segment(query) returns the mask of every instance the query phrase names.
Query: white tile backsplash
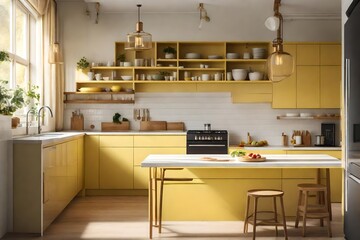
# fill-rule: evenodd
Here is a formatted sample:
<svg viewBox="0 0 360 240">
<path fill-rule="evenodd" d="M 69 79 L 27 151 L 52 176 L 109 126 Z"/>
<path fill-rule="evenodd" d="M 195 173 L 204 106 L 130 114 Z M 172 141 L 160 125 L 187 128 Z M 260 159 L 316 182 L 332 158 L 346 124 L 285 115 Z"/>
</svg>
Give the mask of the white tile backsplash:
<svg viewBox="0 0 360 240">
<path fill-rule="evenodd" d="M 67 104 L 65 108 L 64 123 L 65 121 L 65 129 L 70 129 L 70 123 L 71 113 L 79 108 L 84 116 L 84 125 L 86 130 L 90 130 L 90 125 L 94 125 L 97 131 L 101 130 L 101 122 L 111 122 L 113 114 L 118 112 L 124 117 L 128 118 L 131 122 L 131 127 L 134 131 L 139 129 L 139 123 L 133 119 L 133 108 L 149 108 L 151 120 L 180 121 L 185 122 L 186 129 L 203 129 L 203 126 L 206 122 L 211 124 L 212 129 L 224 129 L 230 131 L 230 144 L 237 144 L 242 140 L 246 140 L 247 131 L 257 140 L 261 140 L 266 139 L 272 145 L 280 145 L 282 131 L 291 136 L 293 130 L 308 130 L 312 135 L 314 140 L 316 135 L 321 133 L 321 122 L 332 122 L 337 124 L 337 136 L 339 136 L 339 121 L 333 120 L 277 120 L 276 117 L 289 112 L 303 112 L 316 114 L 325 113 L 334 113 L 339 114 L 339 109 L 272 109 L 270 103 L 247 103 L 235 104 L 231 102 L 231 97 L 230 93 L 135 93 L 135 104 Z"/>
</svg>

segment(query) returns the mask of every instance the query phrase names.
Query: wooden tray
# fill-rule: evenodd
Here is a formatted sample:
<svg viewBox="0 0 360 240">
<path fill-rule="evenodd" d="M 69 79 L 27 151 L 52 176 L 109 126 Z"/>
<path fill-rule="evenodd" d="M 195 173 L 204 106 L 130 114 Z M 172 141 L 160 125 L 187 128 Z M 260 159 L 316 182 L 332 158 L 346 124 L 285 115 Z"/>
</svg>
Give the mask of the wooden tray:
<svg viewBox="0 0 360 240">
<path fill-rule="evenodd" d="M 130 130 L 130 122 L 126 121 L 124 121 L 120 124 L 121 123 L 106 122 L 102 122 L 101 125 L 101 131 L 105 131 L 103 132 L 110 131 L 125 131 Z"/>
<path fill-rule="evenodd" d="M 231 159 L 220 159 L 212 157 L 201 157 L 200 160 L 209 161 L 222 162 L 231 161 Z"/>
<path fill-rule="evenodd" d="M 243 162 L 261 162 L 266 161 L 266 158 L 265 157 L 261 158 L 257 158 L 255 159 L 244 156 L 245 157 L 239 157 L 239 160 Z"/>
</svg>

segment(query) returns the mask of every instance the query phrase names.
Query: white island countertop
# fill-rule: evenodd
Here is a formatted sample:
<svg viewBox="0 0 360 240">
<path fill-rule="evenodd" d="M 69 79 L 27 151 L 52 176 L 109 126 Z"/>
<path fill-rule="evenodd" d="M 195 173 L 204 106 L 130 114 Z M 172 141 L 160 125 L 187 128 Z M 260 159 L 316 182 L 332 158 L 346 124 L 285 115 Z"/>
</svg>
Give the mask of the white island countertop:
<svg viewBox="0 0 360 240">
<path fill-rule="evenodd" d="M 243 162 L 235 158 L 233 158 L 229 155 L 219 155 L 215 154 L 201 155 L 195 154 L 181 155 L 177 155 L 148 155 L 141 164 L 141 167 L 173 167 L 196 168 L 269 168 L 341 168 L 341 161 L 334 157 L 323 154 L 293 154 L 289 155 L 283 154 L 261 155 L 267 159 L 262 162 Z M 209 157 L 217 159 L 216 161 L 203 160 L 203 158 Z"/>
</svg>

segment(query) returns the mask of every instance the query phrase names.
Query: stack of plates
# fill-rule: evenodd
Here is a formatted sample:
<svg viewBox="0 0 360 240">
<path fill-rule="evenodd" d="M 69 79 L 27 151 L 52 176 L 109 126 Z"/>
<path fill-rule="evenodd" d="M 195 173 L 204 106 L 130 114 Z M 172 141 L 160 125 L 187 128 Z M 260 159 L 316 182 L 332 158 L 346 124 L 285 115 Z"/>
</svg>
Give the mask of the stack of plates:
<svg viewBox="0 0 360 240">
<path fill-rule="evenodd" d="M 267 53 L 265 48 L 253 48 L 252 51 L 254 60 L 255 59 L 265 59 L 266 57 L 266 53 Z"/>
<path fill-rule="evenodd" d="M 238 53 L 227 53 L 226 56 L 227 59 L 239 59 L 240 58 L 240 54 Z"/>
<path fill-rule="evenodd" d="M 208 55 L 208 59 L 222 59 L 222 56 L 218 55 Z"/>
<path fill-rule="evenodd" d="M 186 59 L 200 59 L 201 58 L 201 54 L 197 53 L 186 53 L 185 56 Z"/>
</svg>

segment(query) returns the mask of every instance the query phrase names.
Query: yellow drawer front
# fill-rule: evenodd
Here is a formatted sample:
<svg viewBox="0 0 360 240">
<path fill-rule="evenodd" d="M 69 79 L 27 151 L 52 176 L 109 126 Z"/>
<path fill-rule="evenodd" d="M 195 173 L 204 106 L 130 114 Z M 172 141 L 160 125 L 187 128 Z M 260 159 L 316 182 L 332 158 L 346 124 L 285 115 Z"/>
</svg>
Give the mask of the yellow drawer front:
<svg viewBox="0 0 360 240">
<path fill-rule="evenodd" d="M 159 148 L 135 148 L 134 151 L 134 165 L 136 166 L 140 166 L 142 161 L 149 155 L 152 154 L 186 154 L 186 148 L 181 147 L 177 148 L 171 147 L 173 148 L 161 148 L 157 147 Z"/>
<path fill-rule="evenodd" d="M 100 136 L 100 147 L 132 147 L 133 145 L 133 136 Z"/>
<path fill-rule="evenodd" d="M 186 136 L 134 136 L 134 146 L 137 147 L 186 147 Z"/>
<path fill-rule="evenodd" d="M 149 168 L 143 168 L 139 166 L 134 166 L 134 189 L 148 189 L 149 177 Z"/>
</svg>

